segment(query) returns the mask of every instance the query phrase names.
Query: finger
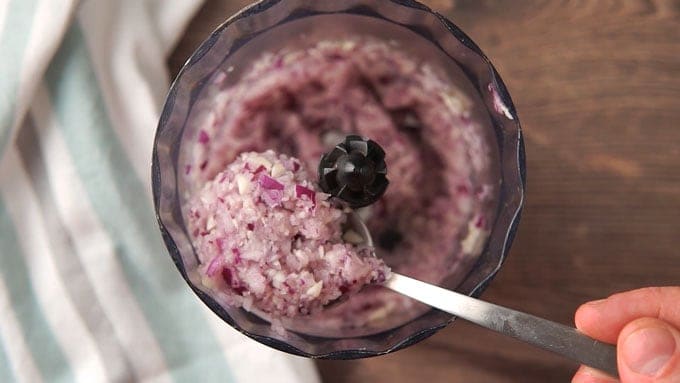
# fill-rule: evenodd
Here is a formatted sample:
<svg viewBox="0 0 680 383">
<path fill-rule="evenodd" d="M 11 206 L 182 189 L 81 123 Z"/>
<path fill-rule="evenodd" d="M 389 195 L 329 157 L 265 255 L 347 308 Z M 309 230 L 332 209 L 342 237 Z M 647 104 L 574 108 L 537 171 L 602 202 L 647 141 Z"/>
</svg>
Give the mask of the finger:
<svg viewBox="0 0 680 383">
<path fill-rule="evenodd" d="M 650 287 L 612 295 L 606 299 L 587 303 L 578 308 L 575 315 L 576 327 L 590 336 L 608 343 L 615 343 L 620 332 L 626 324 L 638 318 L 647 317 L 658 318 L 680 328 L 680 287 L 675 287 Z"/>
<path fill-rule="evenodd" d="M 619 374 L 623 383 L 680 383 L 680 331 L 666 322 L 653 318 L 642 318 L 634 321 L 625 326 L 620 335 L 618 341 L 617 355 Z"/>
<path fill-rule="evenodd" d="M 572 383 L 617 383 L 620 381 L 613 378 L 597 370 L 585 366 L 581 366 L 572 379 Z"/>
</svg>

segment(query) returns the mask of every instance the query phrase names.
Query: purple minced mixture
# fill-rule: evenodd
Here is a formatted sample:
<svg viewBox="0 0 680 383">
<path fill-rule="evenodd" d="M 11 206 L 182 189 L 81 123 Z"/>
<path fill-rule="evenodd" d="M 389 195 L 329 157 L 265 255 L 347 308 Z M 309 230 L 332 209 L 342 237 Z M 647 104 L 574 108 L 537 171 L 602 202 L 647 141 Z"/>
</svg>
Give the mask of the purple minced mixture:
<svg viewBox="0 0 680 383">
<path fill-rule="evenodd" d="M 318 191 L 296 159 L 269 151 L 262 153 L 248 152 L 241 155 L 201 189 L 188 203 L 189 218 L 188 222 L 194 245 L 202 265 L 199 270 L 204 285 L 229 304 L 249 309 L 254 308 L 267 314 L 274 319 L 318 312 L 322 307 L 346 294 L 353 294 L 367 284 L 384 282 L 389 270 L 381 260 L 371 257 L 370 250 L 343 241 L 344 212 L 330 205 L 327 195 Z"/>
<path fill-rule="evenodd" d="M 242 153 L 272 150 L 299 158 L 301 169 L 314 178 L 295 178 L 279 182 L 285 186 L 285 195 L 292 198 L 291 182 L 302 182 L 305 188 L 315 190 L 316 171 L 320 157 L 349 134 L 358 134 L 376 141 L 385 151 L 390 186 L 379 201 L 361 211 L 376 245 L 375 252 L 394 271 L 432 283 L 440 283 L 444 278 L 466 272 L 485 244 L 493 218 L 498 178 L 491 173 L 492 154 L 481 124 L 473 118 L 471 101 L 436 68 L 403 52 L 396 44 L 359 38 L 339 41 L 323 41 L 305 49 L 265 54 L 231 82 L 231 68 L 214 75 L 212 86 L 191 123 L 194 136 L 189 138 L 190 149 L 182 159 L 187 194 L 190 201 L 200 200 L 208 193 L 211 203 L 199 211 L 208 215 L 214 207 L 215 179 L 245 171 L 229 166 Z M 312 314 L 304 326 L 317 326 L 309 332 L 324 333 L 324 329 L 333 329 L 335 334 L 351 332 L 372 333 L 405 323 L 427 310 L 424 306 L 379 286 L 371 285 L 354 294 L 348 299 Z M 354 259 L 356 252 L 340 242 L 338 230 L 319 231 L 307 248 L 322 246 L 323 240 L 329 240 L 342 256 Z M 209 274 L 210 262 L 219 253 L 218 244 L 204 245 L 211 237 L 201 237 L 199 232 L 197 248 L 204 272 Z M 340 221 L 339 213 L 327 206 L 324 199 L 317 197 L 315 228 L 323 222 L 333 225 Z M 295 244 L 293 231 L 279 232 L 279 221 L 260 221 L 254 230 L 272 231 L 280 244 Z M 298 197 L 287 201 L 293 210 L 286 215 L 309 214 L 310 201 Z M 266 301 L 276 312 L 289 313 L 288 301 L 271 298 Z M 253 234 L 248 228 L 227 222 L 228 228 L 244 238 Z M 238 217 L 265 213 L 241 212 L 241 207 L 235 206 L 236 211 L 228 213 Z M 317 304 L 333 298 L 339 289 L 334 287 Z M 262 290 L 271 291 L 274 279 L 267 279 Z M 284 322 L 287 328 L 302 328 L 292 321 Z M 223 249 L 225 256 L 235 258 L 230 249 Z M 275 272 L 259 268 L 256 275 Z M 242 277 L 232 272 L 232 283 Z M 364 282 L 374 279 L 362 273 Z M 262 208 L 268 208 L 267 199 L 263 198 Z M 297 284 L 293 286 L 298 292 L 304 288 Z M 314 275 L 314 281 L 325 280 Z"/>
</svg>

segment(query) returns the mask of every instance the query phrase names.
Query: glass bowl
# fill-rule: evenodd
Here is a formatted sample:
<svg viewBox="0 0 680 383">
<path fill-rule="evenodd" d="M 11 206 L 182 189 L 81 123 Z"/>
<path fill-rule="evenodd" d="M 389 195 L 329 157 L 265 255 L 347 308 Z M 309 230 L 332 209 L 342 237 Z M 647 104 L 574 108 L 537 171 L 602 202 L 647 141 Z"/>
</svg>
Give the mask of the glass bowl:
<svg viewBox="0 0 680 383">
<path fill-rule="evenodd" d="M 161 116 L 154 143 L 152 163 L 152 180 L 155 208 L 162 235 L 171 257 L 186 282 L 206 305 L 231 326 L 255 340 L 279 350 L 306 357 L 341 359 L 361 358 L 389 353 L 421 341 L 453 321 L 453 316 L 433 309 L 425 310 L 404 324 L 394 324 L 379 332 L 373 331 L 319 334 L 313 331 L 288 331 L 281 333 L 274 331 L 268 322 L 240 308 L 222 306 L 203 290 L 195 272 L 198 264 L 182 215 L 183 186 L 181 161 L 185 137 L 195 136 L 190 122 L 211 90 L 217 72 L 229 72 L 230 79 L 238 78 L 240 72 L 262 53 L 284 47 L 300 47 L 312 41 L 346 35 L 362 35 L 400 41 L 404 49 L 420 58 L 437 63 L 473 103 L 475 116 L 485 128 L 484 134 L 492 147 L 494 179 L 498 180 L 489 236 L 479 256 L 457 267 L 458 271 L 444 280 L 440 285 L 473 296 L 479 296 L 501 267 L 514 237 L 524 199 L 525 169 L 523 142 L 518 117 L 506 88 L 495 69 L 475 43 L 450 21 L 420 3 L 408 0 L 267 0 L 255 3 L 231 17 L 214 32 L 189 59 L 172 85 Z"/>
</svg>

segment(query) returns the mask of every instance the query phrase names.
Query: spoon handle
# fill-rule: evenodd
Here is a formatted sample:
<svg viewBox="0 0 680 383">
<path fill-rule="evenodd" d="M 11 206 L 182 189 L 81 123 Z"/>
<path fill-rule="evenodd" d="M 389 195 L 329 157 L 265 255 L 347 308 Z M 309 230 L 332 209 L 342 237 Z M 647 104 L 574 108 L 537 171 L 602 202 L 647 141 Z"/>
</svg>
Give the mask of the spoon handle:
<svg viewBox="0 0 680 383">
<path fill-rule="evenodd" d="M 392 277 L 383 284 L 388 288 L 397 292 L 481 326 L 564 356 L 583 364 L 605 372 L 614 377 L 618 377 L 615 346 L 598 341 L 583 334 L 574 328 L 500 306 L 398 274 L 393 273 Z"/>
</svg>

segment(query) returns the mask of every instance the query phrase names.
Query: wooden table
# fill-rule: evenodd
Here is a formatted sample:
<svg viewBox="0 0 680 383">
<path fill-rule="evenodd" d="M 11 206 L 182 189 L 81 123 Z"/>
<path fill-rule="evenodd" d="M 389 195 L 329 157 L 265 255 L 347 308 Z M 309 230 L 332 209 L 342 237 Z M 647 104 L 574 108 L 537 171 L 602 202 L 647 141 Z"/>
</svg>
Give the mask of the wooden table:
<svg viewBox="0 0 680 383">
<path fill-rule="evenodd" d="M 433 0 L 425 3 L 447 15 L 476 41 L 495 65 L 505 81 L 517 107 L 526 137 L 528 176 L 527 202 L 516 241 L 502 271 L 482 298 L 564 323 L 573 323 L 573 312 L 580 303 L 619 291 L 650 285 L 680 285 L 680 40 L 680 1 L 475 1 Z M 572 362 L 460 321 L 419 344 L 388 356 L 354 361 L 323 361 L 317 362 L 325 382 L 568 382 L 577 365 Z M 173 74 L 214 27 L 247 2 L 243 1 L 208 0 L 193 22 L 168 63 Z"/>
</svg>

